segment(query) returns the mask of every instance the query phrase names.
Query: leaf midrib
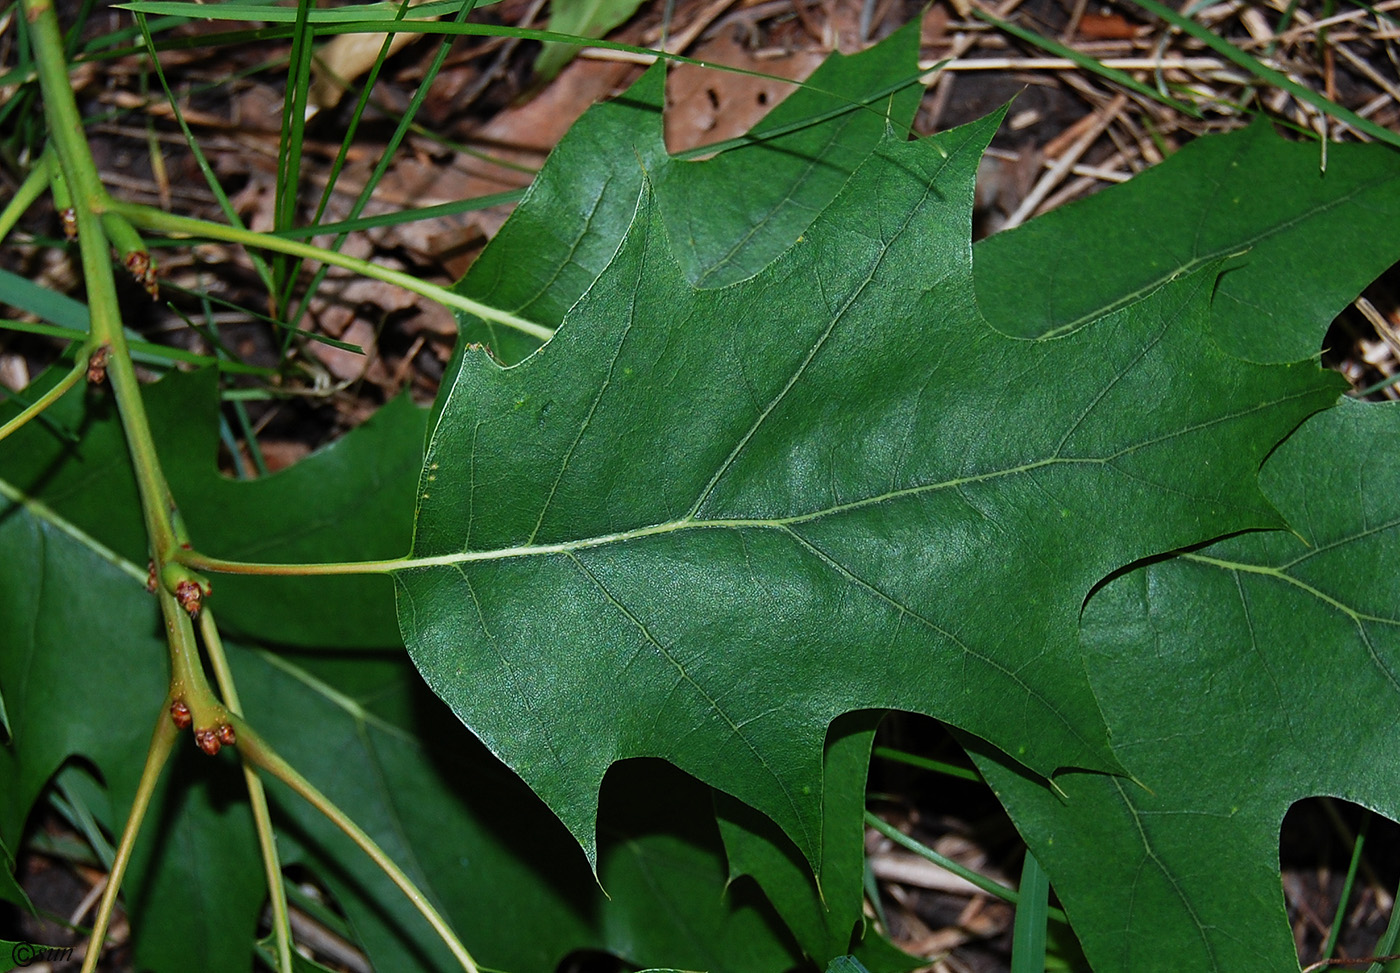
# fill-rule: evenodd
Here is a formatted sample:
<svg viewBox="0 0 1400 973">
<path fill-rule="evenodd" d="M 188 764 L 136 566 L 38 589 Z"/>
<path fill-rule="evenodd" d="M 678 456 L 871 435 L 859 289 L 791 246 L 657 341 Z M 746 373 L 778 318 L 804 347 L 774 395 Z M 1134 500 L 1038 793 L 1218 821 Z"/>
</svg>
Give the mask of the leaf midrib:
<svg viewBox="0 0 1400 973">
<path fill-rule="evenodd" d="M 463 551 L 446 554 L 405 558 L 394 567 L 395 571 L 458 565 L 466 563 L 568 553 L 687 530 L 706 529 L 783 529 L 879 504 L 944 489 L 950 489 L 1032 471 L 1054 465 L 1105 464 L 1112 459 L 1052 457 L 1000 470 L 905 488 L 800 514 L 776 518 L 724 518 L 700 519 L 690 515 L 660 523 L 607 534 L 546 544 L 526 544 L 480 551 Z"/>
<path fill-rule="evenodd" d="M 1128 454 L 1221 422 L 1234 420 L 1261 410 L 1316 393 L 1316 388 L 1296 391 L 1248 408 L 1225 414 L 1129 445 L 1102 457 L 1066 457 L 1057 455 L 998 470 L 908 487 L 804 513 L 778 518 L 727 518 L 699 519 L 694 516 L 695 509 L 678 519 L 612 533 L 546 544 L 529 543 L 480 551 L 467 550 L 438 555 L 410 556 L 396 562 L 391 570 L 397 573 L 420 569 L 566 553 L 695 529 L 784 529 L 880 504 L 945 489 L 953 489 L 1059 465 L 1107 465 Z"/>
</svg>

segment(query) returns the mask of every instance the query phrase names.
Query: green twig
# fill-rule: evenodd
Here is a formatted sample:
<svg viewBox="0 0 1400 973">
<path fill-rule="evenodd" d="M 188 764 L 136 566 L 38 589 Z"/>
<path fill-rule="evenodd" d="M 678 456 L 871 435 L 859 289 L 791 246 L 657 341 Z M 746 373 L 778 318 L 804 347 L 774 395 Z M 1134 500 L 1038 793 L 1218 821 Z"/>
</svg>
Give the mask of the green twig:
<svg viewBox="0 0 1400 973">
<path fill-rule="evenodd" d="M 69 82 L 62 38 L 51 0 L 23 0 L 53 148 L 73 202 L 83 274 L 89 302 L 92 347 L 106 346 L 109 352 L 107 375 L 117 399 L 120 418 L 136 473 L 144 520 L 156 559 L 176 545 L 170 516 L 174 505 L 160 467 L 119 314 L 119 306 L 109 254 L 109 242 L 98 218 L 107 196 L 101 184 Z"/>
<path fill-rule="evenodd" d="M 358 274 L 392 284 L 442 304 L 517 330 L 543 341 L 553 336 L 553 330 L 504 311 L 490 307 L 447 289 L 420 280 L 407 274 L 376 265 L 371 262 L 314 246 L 295 240 L 271 236 L 216 223 L 170 214 L 149 206 L 108 199 L 107 206 L 128 218 L 134 225 L 178 237 L 204 237 L 319 261 L 341 267 Z"/>
</svg>

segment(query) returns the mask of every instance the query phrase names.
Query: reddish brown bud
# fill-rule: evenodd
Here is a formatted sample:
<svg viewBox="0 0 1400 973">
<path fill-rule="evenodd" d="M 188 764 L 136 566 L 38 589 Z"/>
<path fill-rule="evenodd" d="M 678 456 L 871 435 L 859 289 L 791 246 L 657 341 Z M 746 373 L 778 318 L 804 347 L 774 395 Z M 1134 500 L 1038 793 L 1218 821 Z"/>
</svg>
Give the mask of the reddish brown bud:
<svg viewBox="0 0 1400 973">
<path fill-rule="evenodd" d="M 195 732 L 195 740 L 200 749 L 208 755 L 213 756 L 218 754 L 222 746 L 217 732 L 212 729 L 202 729 Z"/>
<path fill-rule="evenodd" d="M 76 214 L 76 210 L 72 207 L 67 207 L 60 212 L 60 219 L 64 235 L 69 240 L 76 240 L 78 235 L 78 227 Z"/>
<path fill-rule="evenodd" d="M 174 593 L 175 597 L 181 608 L 187 612 L 192 619 L 197 619 L 201 608 L 204 594 L 199 584 L 191 580 L 181 580 L 176 586 Z"/>
<path fill-rule="evenodd" d="M 89 358 L 87 370 L 87 381 L 92 384 L 101 384 L 105 379 L 110 350 L 108 345 L 104 344 L 93 350 Z"/>
<path fill-rule="evenodd" d="M 158 581 L 155 563 L 153 559 L 148 562 L 148 576 L 146 584 L 147 591 L 153 594 L 157 591 Z"/>
<path fill-rule="evenodd" d="M 236 742 L 236 734 L 233 726 L 229 724 L 221 724 L 217 729 L 217 735 L 220 743 L 226 746 L 233 746 Z"/>
<path fill-rule="evenodd" d="M 192 714 L 187 704 L 181 699 L 176 699 L 171 703 L 170 712 L 172 721 L 177 728 L 181 730 L 187 729 L 192 724 Z"/>
<path fill-rule="evenodd" d="M 159 294 L 154 265 L 151 260 L 149 254 L 144 251 L 133 251 L 125 257 L 124 265 L 136 282 L 142 285 L 152 299 L 157 299 Z"/>
</svg>

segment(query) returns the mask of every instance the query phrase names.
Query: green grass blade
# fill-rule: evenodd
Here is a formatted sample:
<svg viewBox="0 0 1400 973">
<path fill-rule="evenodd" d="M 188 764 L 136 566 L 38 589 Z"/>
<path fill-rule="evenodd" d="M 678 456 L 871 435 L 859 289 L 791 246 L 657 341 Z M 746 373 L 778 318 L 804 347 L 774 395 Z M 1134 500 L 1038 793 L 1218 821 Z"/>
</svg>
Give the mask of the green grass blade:
<svg viewBox="0 0 1400 973">
<path fill-rule="evenodd" d="M 302 19 L 301 11 L 291 7 L 239 2 L 235 0 L 206 5 L 175 0 L 135 0 L 120 8 L 150 15 L 163 15 L 184 19 L 295 24 Z M 341 7 L 309 9 L 304 18 L 314 25 L 352 21 L 379 22 L 381 31 L 388 24 L 402 19 L 399 13 L 400 4 L 396 2 L 353 4 Z M 460 7 L 458 0 L 435 0 L 414 7 L 415 15 L 424 18 L 454 14 Z M 486 0 L 476 6 L 488 6 L 500 0 Z"/>
<path fill-rule="evenodd" d="M 293 25 L 292 44 L 287 77 L 287 92 L 283 105 L 279 160 L 274 195 L 274 229 L 283 229 L 295 225 L 300 183 L 302 147 L 306 118 L 306 107 L 311 78 L 314 34 L 308 20 L 312 0 L 298 0 L 296 20 Z M 277 287 L 274 291 L 276 313 L 282 317 L 290 304 L 301 261 L 284 255 L 278 255 L 271 260 Z"/>
<path fill-rule="evenodd" d="M 1238 48 L 1212 31 L 1155 0 L 1131 0 L 1138 6 L 1198 40 L 1238 66 L 1248 71 L 1261 81 L 1288 92 L 1298 99 L 1362 133 L 1393 146 L 1400 147 L 1400 135 L 1364 118 L 1291 79 Z"/>
<path fill-rule="evenodd" d="M 902 847 L 942 867 L 972 884 L 983 891 L 1014 906 L 1021 902 L 1020 893 L 975 872 L 906 835 L 867 810 L 865 816 L 865 823 Z M 1062 910 L 1046 905 L 1045 916 L 1058 922 L 1068 923 Z"/>
<path fill-rule="evenodd" d="M 421 106 L 450 52 L 452 42 L 450 37 L 444 37 L 438 46 L 438 50 L 405 109 L 379 160 L 351 207 L 349 215 L 351 219 L 358 218 L 387 171 Z M 324 264 L 317 272 L 302 303 L 291 320 L 294 324 L 304 312 L 309 295 L 314 293 L 330 268 Z M 475 8 L 477 0 L 463 0 L 457 12 L 456 22 L 463 22 Z M 342 232 L 336 236 L 331 249 L 338 249 L 347 235 Z M 357 107 L 357 113 L 363 110 L 369 91 L 368 86 Z M 387 55 L 390 38 L 386 37 L 379 60 L 383 60 Z M 342 157 L 349 147 L 348 141 L 342 148 Z M 330 186 L 324 201 L 329 199 Z M 318 210 L 318 219 L 322 210 Z"/>
<path fill-rule="evenodd" d="M 1400 887 L 1397 887 L 1393 901 L 1390 919 L 1385 931 L 1377 942 L 1374 953 L 1380 956 L 1390 956 L 1396 952 L 1397 944 L 1400 940 Z M 1398 973 L 1400 969 L 1400 960 L 1391 960 L 1386 962 L 1375 961 L 1365 973 Z"/>
<path fill-rule="evenodd" d="M 1369 813 L 1363 820 L 1361 827 L 1353 841 L 1352 853 L 1335 913 L 1322 952 L 1322 960 L 1332 959 L 1342 927 L 1346 920 L 1346 916 L 1357 872 L 1361 863 L 1364 846 L 1371 819 Z M 1329 818 L 1337 830 L 1345 837 L 1349 837 L 1347 828 L 1331 801 L 1324 799 Z"/>
<path fill-rule="evenodd" d="M 1011 973 L 1045 973 L 1049 878 L 1032 853 L 1027 849 L 1020 884 L 1020 901 L 1017 906 L 1014 920 Z"/>
</svg>

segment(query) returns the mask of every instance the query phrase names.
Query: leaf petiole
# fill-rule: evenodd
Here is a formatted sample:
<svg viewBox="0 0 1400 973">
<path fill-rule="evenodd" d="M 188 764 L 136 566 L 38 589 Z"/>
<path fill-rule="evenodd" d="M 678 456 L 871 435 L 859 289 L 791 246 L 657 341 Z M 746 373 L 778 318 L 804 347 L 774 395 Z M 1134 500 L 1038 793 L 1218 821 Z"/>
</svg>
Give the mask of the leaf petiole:
<svg viewBox="0 0 1400 973">
<path fill-rule="evenodd" d="M 41 413 L 77 384 L 86 374 L 89 356 L 87 350 L 83 349 L 78 355 L 73 368 L 56 384 L 21 412 L 0 426 L 0 442 Z"/>
<path fill-rule="evenodd" d="M 361 275 L 389 283 L 452 308 L 519 331 L 544 342 L 553 336 L 553 330 L 505 311 L 490 307 L 448 289 L 418 279 L 408 274 L 373 264 L 369 261 L 311 245 L 302 241 L 264 234 L 213 222 L 167 213 L 154 207 L 110 199 L 104 201 L 105 210 L 122 215 L 134 226 L 179 237 L 202 237 L 285 254 L 341 267 Z"/>
</svg>

